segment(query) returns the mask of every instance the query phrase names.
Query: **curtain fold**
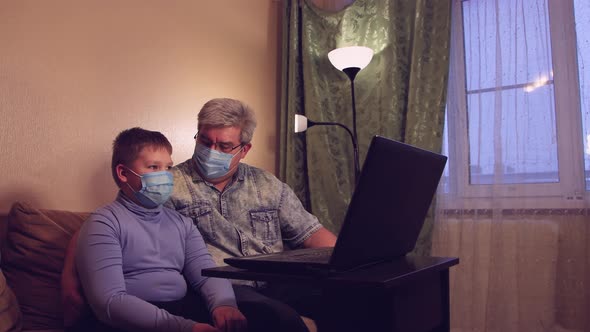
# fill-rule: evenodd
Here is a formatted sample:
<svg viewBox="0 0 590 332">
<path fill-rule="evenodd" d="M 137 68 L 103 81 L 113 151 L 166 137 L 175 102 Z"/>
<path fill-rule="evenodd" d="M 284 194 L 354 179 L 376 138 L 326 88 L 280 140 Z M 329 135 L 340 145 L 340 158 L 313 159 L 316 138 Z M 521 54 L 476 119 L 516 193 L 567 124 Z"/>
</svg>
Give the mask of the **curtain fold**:
<svg viewBox="0 0 590 332">
<path fill-rule="evenodd" d="M 357 45 L 370 47 L 375 53 L 371 63 L 358 74 L 354 82 L 356 103 L 359 151 L 361 166 L 372 136 L 380 135 L 438 152 L 441 150 L 449 56 L 450 0 L 385 0 L 379 1 L 357 0 L 337 12 L 324 11 L 309 1 L 284 1 L 283 39 L 283 88 L 281 118 L 281 136 L 280 177 L 293 187 L 308 209 L 318 217 L 325 227 L 337 233 L 343 220 L 353 189 L 354 170 L 352 158 L 352 142 L 344 129 L 333 126 L 316 126 L 301 134 L 293 134 L 293 119 L 295 114 L 303 114 L 313 121 L 338 122 L 352 128 L 351 84 L 346 75 L 332 66 L 326 54 L 334 48 Z M 432 221 L 432 213 L 426 223 L 418 246 L 423 254 L 429 252 Z"/>
</svg>

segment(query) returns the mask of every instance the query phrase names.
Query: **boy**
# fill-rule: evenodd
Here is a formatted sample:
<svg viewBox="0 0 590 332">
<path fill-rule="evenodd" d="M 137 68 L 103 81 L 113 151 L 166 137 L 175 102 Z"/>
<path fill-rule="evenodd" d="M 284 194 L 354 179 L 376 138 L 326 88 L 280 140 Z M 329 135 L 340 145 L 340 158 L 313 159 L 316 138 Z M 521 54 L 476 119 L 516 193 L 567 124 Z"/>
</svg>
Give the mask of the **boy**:
<svg viewBox="0 0 590 332">
<path fill-rule="evenodd" d="M 113 177 L 120 190 L 114 202 L 96 210 L 82 226 L 78 236 L 75 263 L 83 290 L 94 316 L 76 325 L 73 330 L 128 331 L 246 331 L 246 317 L 238 310 L 230 281 L 223 279 L 201 277 L 201 270 L 215 265 L 198 230 L 191 220 L 175 211 L 162 206 L 172 192 L 173 178 L 169 171 L 173 165 L 171 144 L 162 133 L 132 127 L 119 133 L 114 142 L 111 168 Z"/>
</svg>

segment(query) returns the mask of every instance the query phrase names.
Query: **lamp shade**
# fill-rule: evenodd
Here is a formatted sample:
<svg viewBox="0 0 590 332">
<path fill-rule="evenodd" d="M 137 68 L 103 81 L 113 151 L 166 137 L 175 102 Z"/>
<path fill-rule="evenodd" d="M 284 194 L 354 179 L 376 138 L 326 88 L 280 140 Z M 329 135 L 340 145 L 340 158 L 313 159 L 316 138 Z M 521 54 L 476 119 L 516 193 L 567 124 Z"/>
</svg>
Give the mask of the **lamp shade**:
<svg viewBox="0 0 590 332">
<path fill-rule="evenodd" d="M 294 128 L 295 133 L 303 132 L 307 130 L 308 124 L 308 120 L 305 116 L 297 114 L 295 115 Z"/>
<path fill-rule="evenodd" d="M 369 64 L 373 56 L 373 50 L 367 47 L 361 46 L 350 46 L 346 47 L 338 48 L 333 50 L 328 53 L 328 57 L 333 66 L 342 71 L 343 69 L 348 68 L 359 68 L 360 71 Z"/>
</svg>

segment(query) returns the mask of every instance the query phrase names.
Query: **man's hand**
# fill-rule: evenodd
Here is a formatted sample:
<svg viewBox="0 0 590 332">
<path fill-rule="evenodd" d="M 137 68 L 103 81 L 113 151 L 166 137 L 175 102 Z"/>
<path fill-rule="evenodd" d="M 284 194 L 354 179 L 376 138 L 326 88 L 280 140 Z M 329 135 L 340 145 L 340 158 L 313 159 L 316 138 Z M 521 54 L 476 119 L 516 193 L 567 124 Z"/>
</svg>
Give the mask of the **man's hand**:
<svg viewBox="0 0 590 332">
<path fill-rule="evenodd" d="M 321 227 L 316 231 L 307 239 L 303 243 L 303 247 L 306 248 L 331 247 L 334 247 L 336 242 L 337 238 L 334 234 L 325 228 Z"/>
<path fill-rule="evenodd" d="M 237 308 L 229 306 L 219 306 L 213 310 L 212 315 L 213 321 L 215 326 L 220 330 L 224 332 L 247 332 L 247 321 L 245 317 Z"/>
<path fill-rule="evenodd" d="M 220 332 L 220 330 L 208 324 L 201 323 L 197 323 L 193 326 L 192 331 L 193 332 Z"/>
</svg>

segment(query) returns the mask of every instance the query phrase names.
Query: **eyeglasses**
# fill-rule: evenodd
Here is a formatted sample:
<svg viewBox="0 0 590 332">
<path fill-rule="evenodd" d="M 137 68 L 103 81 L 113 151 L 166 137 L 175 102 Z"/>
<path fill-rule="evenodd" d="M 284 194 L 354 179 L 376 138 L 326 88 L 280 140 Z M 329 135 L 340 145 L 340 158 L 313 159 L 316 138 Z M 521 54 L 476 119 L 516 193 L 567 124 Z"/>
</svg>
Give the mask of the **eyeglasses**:
<svg viewBox="0 0 590 332">
<path fill-rule="evenodd" d="M 201 144 L 205 146 L 209 147 L 213 146 L 213 149 L 225 153 L 230 153 L 239 147 L 243 146 L 243 142 L 235 146 L 232 146 L 232 143 L 226 142 L 221 142 L 215 143 L 211 142 L 208 138 L 201 136 L 200 136 L 198 132 L 196 135 L 195 133 L 194 139 Z"/>
</svg>

